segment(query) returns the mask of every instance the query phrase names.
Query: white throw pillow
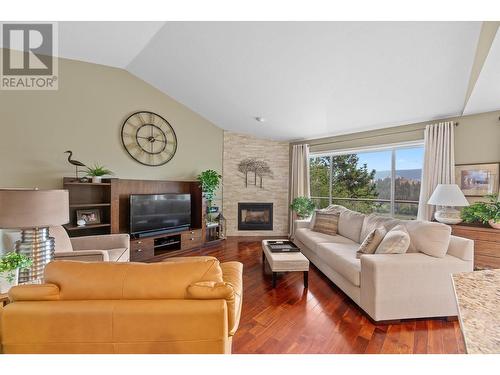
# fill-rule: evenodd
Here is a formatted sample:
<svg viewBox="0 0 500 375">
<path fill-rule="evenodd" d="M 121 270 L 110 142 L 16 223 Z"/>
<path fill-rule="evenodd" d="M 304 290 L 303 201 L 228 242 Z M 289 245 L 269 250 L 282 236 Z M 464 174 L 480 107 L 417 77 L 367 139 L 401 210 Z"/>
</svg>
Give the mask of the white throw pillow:
<svg viewBox="0 0 500 375">
<path fill-rule="evenodd" d="M 380 244 L 376 249 L 375 254 L 401 254 L 406 253 L 410 245 L 410 237 L 406 228 L 402 225 L 397 225 L 388 232 L 387 233 Z"/>
</svg>

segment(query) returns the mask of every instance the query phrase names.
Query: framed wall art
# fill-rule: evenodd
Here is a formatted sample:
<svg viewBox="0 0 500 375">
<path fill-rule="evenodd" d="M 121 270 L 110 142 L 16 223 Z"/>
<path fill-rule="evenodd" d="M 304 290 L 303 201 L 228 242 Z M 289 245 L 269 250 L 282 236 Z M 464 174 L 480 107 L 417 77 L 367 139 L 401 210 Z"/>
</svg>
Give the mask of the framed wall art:
<svg viewBox="0 0 500 375">
<path fill-rule="evenodd" d="M 499 167 L 500 163 L 465 164 L 455 165 L 455 182 L 460 188 L 466 197 L 467 196 L 474 197 L 498 193 L 499 187 Z"/>
</svg>

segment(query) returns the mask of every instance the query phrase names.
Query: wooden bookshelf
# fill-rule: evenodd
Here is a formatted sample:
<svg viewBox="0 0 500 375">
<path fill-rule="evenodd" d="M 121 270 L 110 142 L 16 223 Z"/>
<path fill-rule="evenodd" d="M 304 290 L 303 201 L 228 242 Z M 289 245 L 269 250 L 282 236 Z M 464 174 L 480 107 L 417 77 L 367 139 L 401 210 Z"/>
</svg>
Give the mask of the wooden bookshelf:
<svg viewBox="0 0 500 375">
<path fill-rule="evenodd" d="M 63 187 L 69 191 L 69 208 L 70 224 L 64 225 L 70 236 L 83 236 L 88 235 L 111 234 L 112 191 L 112 181 L 115 179 L 105 179 L 102 183 L 82 182 L 74 181 L 74 178 L 65 177 L 63 180 Z M 83 226 L 77 226 L 77 210 L 96 209 L 99 211 L 100 223 L 90 224 Z"/>
</svg>

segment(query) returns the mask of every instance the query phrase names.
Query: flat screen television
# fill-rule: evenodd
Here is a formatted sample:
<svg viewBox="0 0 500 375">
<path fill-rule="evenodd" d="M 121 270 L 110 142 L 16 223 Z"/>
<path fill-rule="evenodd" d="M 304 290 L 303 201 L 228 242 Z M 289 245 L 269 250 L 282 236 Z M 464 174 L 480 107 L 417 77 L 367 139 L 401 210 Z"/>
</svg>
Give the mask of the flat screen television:
<svg viewBox="0 0 500 375">
<path fill-rule="evenodd" d="M 135 195 L 130 195 L 130 234 L 135 235 L 157 232 L 164 232 L 177 229 L 186 228 L 191 225 L 191 198 L 190 194 L 160 194 L 150 195 L 139 194 Z"/>
</svg>

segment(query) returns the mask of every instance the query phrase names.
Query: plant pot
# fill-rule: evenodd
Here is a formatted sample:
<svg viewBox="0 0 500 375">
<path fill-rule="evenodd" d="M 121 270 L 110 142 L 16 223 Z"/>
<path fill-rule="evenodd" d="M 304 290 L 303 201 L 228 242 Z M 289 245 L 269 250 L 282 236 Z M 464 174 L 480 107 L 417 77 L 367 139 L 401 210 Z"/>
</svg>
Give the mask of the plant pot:
<svg viewBox="0 0 500 375">
<path fill-rule="evenodd" d="M 92 183 L 101 183 L 102 181 L 102 177 L 100 176 L 93 176 L 92 179 Z"/>
<path fill-rule="evenodd" d="M 18 269 L 14 271 L 15 277 L 14 275 L 14 280 L 10 283 L 7 278 L 8 272 L 0 272 L 0 292 L 1 294 L 6 293 L 10 290 L 10 288 L 18 284 L 19 270 L 20 269 Z"/>
<path fill-rule="evenodd" d="M 496 229 L 500 229 L 500 222 L 496 222 L 492 219 L 488 221 L 489 225 L 493 228 Z"/>
</svg>

